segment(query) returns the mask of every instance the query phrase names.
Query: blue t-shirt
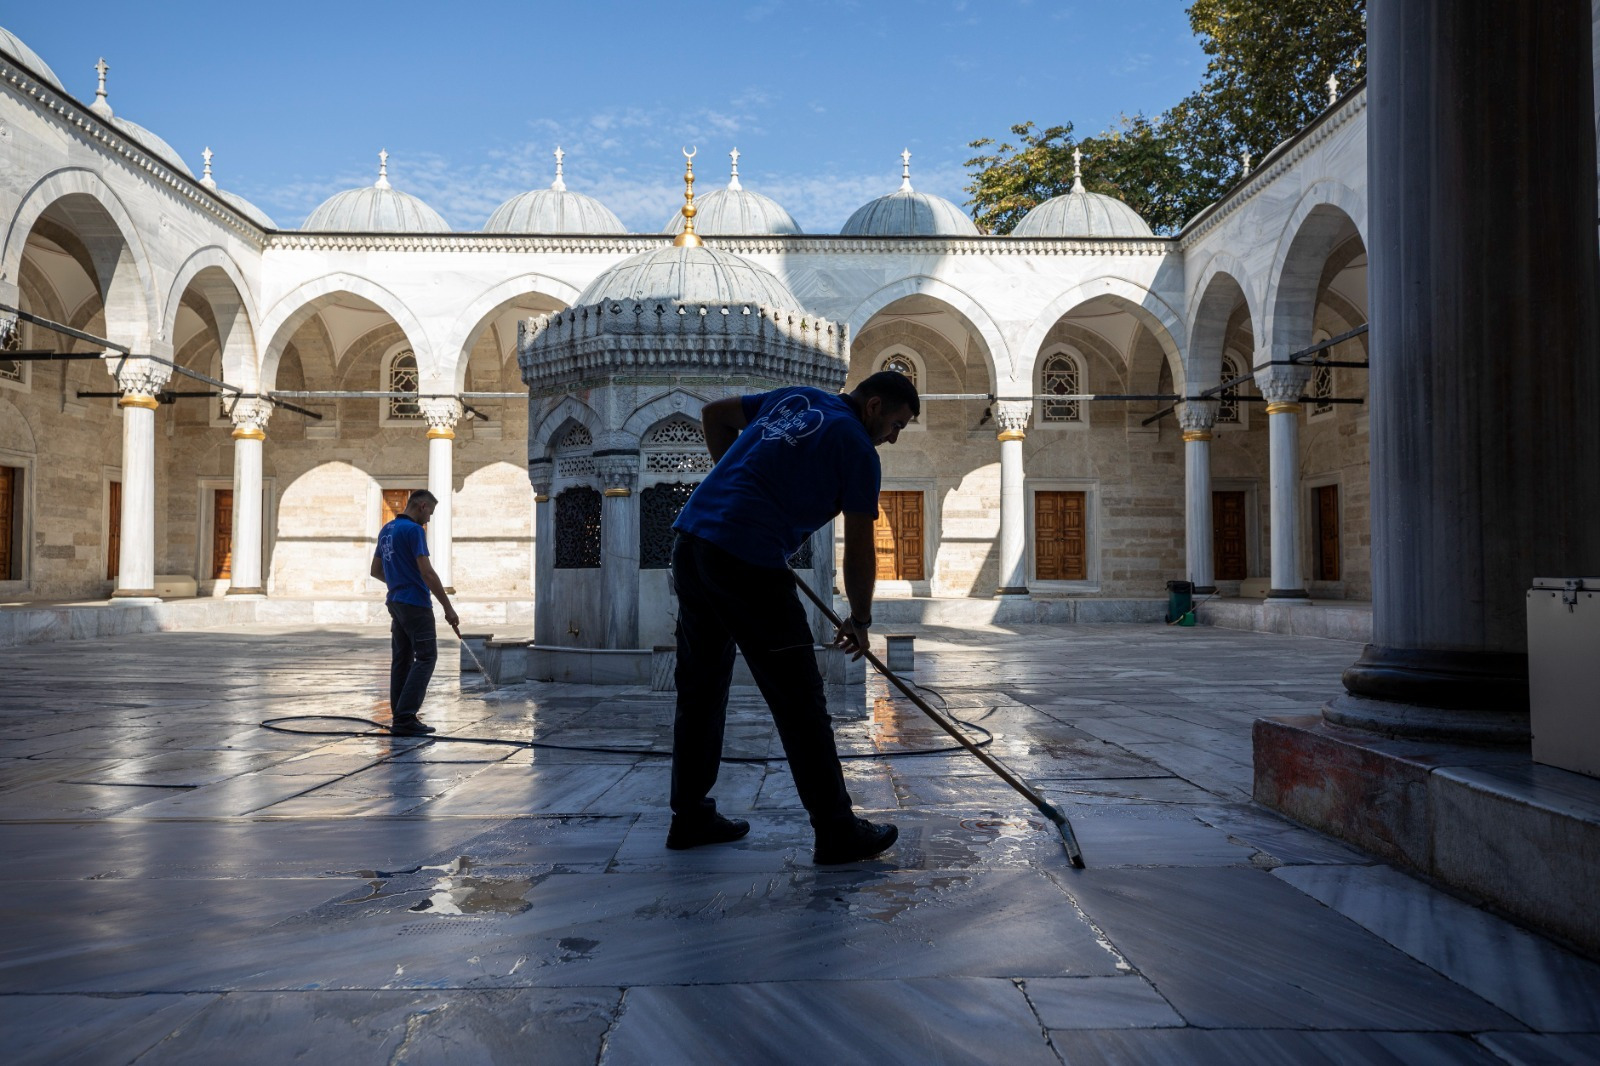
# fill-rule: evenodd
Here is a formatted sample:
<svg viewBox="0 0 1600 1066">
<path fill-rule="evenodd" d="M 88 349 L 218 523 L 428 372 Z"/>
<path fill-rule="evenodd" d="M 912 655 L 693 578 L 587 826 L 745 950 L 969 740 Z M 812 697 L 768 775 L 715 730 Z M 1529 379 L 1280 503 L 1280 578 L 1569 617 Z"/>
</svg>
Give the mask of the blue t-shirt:
<svg viewBox="0 0 1600 1066">
<path fill-rule="evenodd" d="M 402 514 L 383 527 L 378 535 L 377 552 L 382 561 L 385 580 L 389 589 L 387 601 L 429 608 L 431 602 L 429 589 L 423 581 L 416 559 L 429 554 L 423 525 Z"/>
<path fill-rule="evenodd" d="M 854 409 L 843 397 L 808 387 L 791 387 L 741 398 L 747 426 L 690 497 L 673 528 L 701 538 L 756 566 L 781 568 L 808 536 L 841 512 L 874 516 L 878 514 L 880 467 L 876 449 Z"/>
</svg>

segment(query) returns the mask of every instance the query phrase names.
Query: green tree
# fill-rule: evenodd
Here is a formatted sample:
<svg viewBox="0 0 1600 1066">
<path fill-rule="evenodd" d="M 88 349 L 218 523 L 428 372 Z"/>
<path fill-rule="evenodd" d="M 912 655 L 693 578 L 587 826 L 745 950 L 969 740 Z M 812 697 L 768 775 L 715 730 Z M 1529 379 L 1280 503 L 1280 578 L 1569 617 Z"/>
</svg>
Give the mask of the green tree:
<svg viewBox="0 0 1600 1066">
<path fill-rule="evenodd" d="M 1071 190 L 1073 147 L 1084 151 L 1084 185 L 1088 190 L 1116 196 L 1138 211 L 1157 233 L 1171 234 L 1240 178 L 1246 152 L 1256 162 L 1327 108 L 1329 75 L 1336 76 L 1342 92 L 1358 81 L 1365 58 L 1365 0 L 1195 0 L 1188 9 L 1191 24 L 1210 60 L 1201 86 L 1160 117 L 1133 116 L 1094 136 L 1075 140 L 1071 122 L 1042 129 L 1030 122 L 1011 127 L 1018 144 L 979 139 L 969 146 L 985 151 L 966 162 L 973 171 L 969 202 L 979 223 L 992 232 L 1009 233 L 1031 207 Z"/>
</svg>

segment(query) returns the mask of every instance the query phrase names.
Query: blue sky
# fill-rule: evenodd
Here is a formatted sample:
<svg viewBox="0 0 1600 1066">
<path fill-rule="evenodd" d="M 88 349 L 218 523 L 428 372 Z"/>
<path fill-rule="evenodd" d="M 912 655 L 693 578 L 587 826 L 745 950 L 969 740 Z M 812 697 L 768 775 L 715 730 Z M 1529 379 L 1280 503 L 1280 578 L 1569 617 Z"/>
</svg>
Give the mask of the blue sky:
<svg viewBox="0 0 1600 1066">
<path fill-rule="evenodd" d="M 1004 136 L 1013 122 L 1074 123 L 1081 134 L 1097 132 L 1125 113 L 1162 111 L 1198 85 L 1205 63 L 1179 0 L 1121 0 L 1117 3 L 1016 0 L 703 2 L 698 4 L 492 2 L 351 4 L 294 0 L 247 4 L 84 0 L 70 5 L 10 5 L 0 23 L 34 49 L 80 101 L 94 100 L 96 58 L 109 62 L 108 98 L 117 114 L 149 128 L 171 144 L 198 175 L 201 149 L 211 146 L 218 185 L 250 198 L 284 227 L 296 226 L 323 198 L 375 180 L 379 148 L 388 149 L 392 185 L 422 197 L 460 230 L 477 230 L 502 200 L 551 181 L 555 145 L 565 148 L 567 187 L 599 197 L 634 231 L 656 232 L 681 202 L 682 145 L 698 146 L 699 192 L 726 181 L 728 149 L 739 148 L 742 183 L 783 203 L 807 232 L 835 232 L 854 208 L 899 186 L 901 148 L 911 149 L 913 185 L 964 204 L 969 140 Z"/>
</svg>

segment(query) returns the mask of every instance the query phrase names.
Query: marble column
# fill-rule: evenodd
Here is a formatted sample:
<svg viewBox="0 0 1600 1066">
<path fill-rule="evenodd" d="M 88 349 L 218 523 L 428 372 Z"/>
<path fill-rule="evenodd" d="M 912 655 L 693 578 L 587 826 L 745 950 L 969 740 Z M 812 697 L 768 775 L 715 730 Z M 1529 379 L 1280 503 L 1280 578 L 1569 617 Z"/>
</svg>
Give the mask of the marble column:
<svg viewBox="0 0 1600 1066">
<path fill-rule="evenodd" d="M 998 596 L 1029 596 L 1026 580 L 1026 509 L 1023 446 L 1026 428 L 1032 415 L 1033 401 L 1014 401 L 1002 400 L 995 403 L 996 419 L 1001 428 L 997 435 L 1001 454 L 1001 482 Z"/>
<path fill-rule="evenodd" d="M 1187 571 L 1196 593 L 1207 595 L 1215 593 L 1212 499 L 1210 449 L 1217 406 L 1216 400 L 1186 401 L 1177 413 L 1185 446 L 1186 532 Z"/>
<path fill-rule="evenodd" d="M 639 531 L 638 498 L 635 492 L 639 469 L 639 456 L 636 450 L 629 454 L 614 454 L 597 459 L 603 483 L 601 525 L 601 563 L 605 616 L 605 647 L 615 649 L 638 648 L 639 588 Z"/>
<path fill-rule="evenodd" d="M 549 459 L 529 460 L 527 469 L 534 500 L 534 635 L 536 644 L 550 644 L 556 642 L 553 634 L 547 631 L 551 620 L 549 601 L 553 584 L 556 539 L 554 509 L 550 494 L 553 472 L 553 462 Z"/>
<path fill-rule="evenodd" d="M 263 515 L 263 451 L 266 425 L 272 410 L 271 404 L 263 400 L 243 399 L 237 401 L 232 411 L 234 452 L 231 580 L 228 595 L 264 595 L 262 577 Z"/>
<path fill-rule="evenodd" d="M 122 395 L 119 401 L 123 425 L 120 549 L 115 598 L 155 598 L 155 410 L 160 406 L 156 397 L 171 376 L 171 367 L 150 360 L 108 353 L 104 360 Z"/>
<path fill-rule="evenodd" d="M 1299 432 L 1302 406 L 1299 400 L 1309 376 L 1309 371 L 1295 367 L 1273 367 L 1269 373 L 1257 377 L 1256 384 L 1267 401 L 1266 409 L 1269 421 L 1271 543 L 1269 600 L 1296 602 L 1310 601 L 1304 582 L 1301 554 L 1301 522 Z"/>
<path fill-rule="evenodd" d="M 419 401 L 419 406 L 428 426 L 428 490 L 437 498 L 437 505 L 427 527 L 430 561 L 447 592 L 454 594 L 453 579 L 453 457 L 454 428 L 462 413 L 461 401 L 451 398 L 428 398 Z"/>
<path fill-rule="evenodd" d="M 1600 276 L 1595 247 L 1595 161 L 1590 2 L 1560 0 L 1540 5 L 1536 18 L 1520 7 L 1487 0 L 1374 0 L 1369 15 L 1368 153 L 1371 266 L 1370 404 L 1374 640 L 1343 677 L 1348 694 L 1323 709 L 1328 721 L 1386 732 L 1476 742 L 1523 742 L 1527 736 L 1526 591 L 1534 577 L 1590 576 L 1600 558 L 1600 421 L 1593 406 L 1600 393 Z M 1552 166 L 1552 145 L 1564 162 Z"/>
</svg>

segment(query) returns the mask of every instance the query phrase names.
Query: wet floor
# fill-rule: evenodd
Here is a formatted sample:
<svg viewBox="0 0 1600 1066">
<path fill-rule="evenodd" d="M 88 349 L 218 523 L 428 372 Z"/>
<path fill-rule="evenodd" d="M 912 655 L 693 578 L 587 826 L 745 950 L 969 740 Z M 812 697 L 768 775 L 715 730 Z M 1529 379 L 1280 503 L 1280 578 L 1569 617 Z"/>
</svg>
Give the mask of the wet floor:
<svg viewBox="0 0 1600 1066">
<path fill-rule="evenodd" d="M 915 681 L 1071 819 L 1088 868 L 1073 870 L 1049 821 L 882 683 L 830 693 L 849 786 L 862 813 L 900 825 L 900 843 L 876 861 L 821 869 L 810 864 L 810 832 L 765 710 L 753 691 L 735 690 L 718 806 L 753 823 L 744 841 L 685 852 L 666 851 L 671 700 L 646 689 L 529 683 L 495 689 L 443 662 L 423 717 L 460 742 L 382 736 L 388 649 L 382 630 L 341 628 L 185 632 L 0 650 L 0 890 L 8 934 L 0 943 L 0 1028 L 8 1062 L 169 1063 L 239 1061 L 641 1063 L 1600 1062 L 1600 966 L 1250 803 L 1250 726 L 1258 716 L 1313 713 L 1360 648 L 1335 641 L 1159 626 L 920 627 Z"/>
</svg>

